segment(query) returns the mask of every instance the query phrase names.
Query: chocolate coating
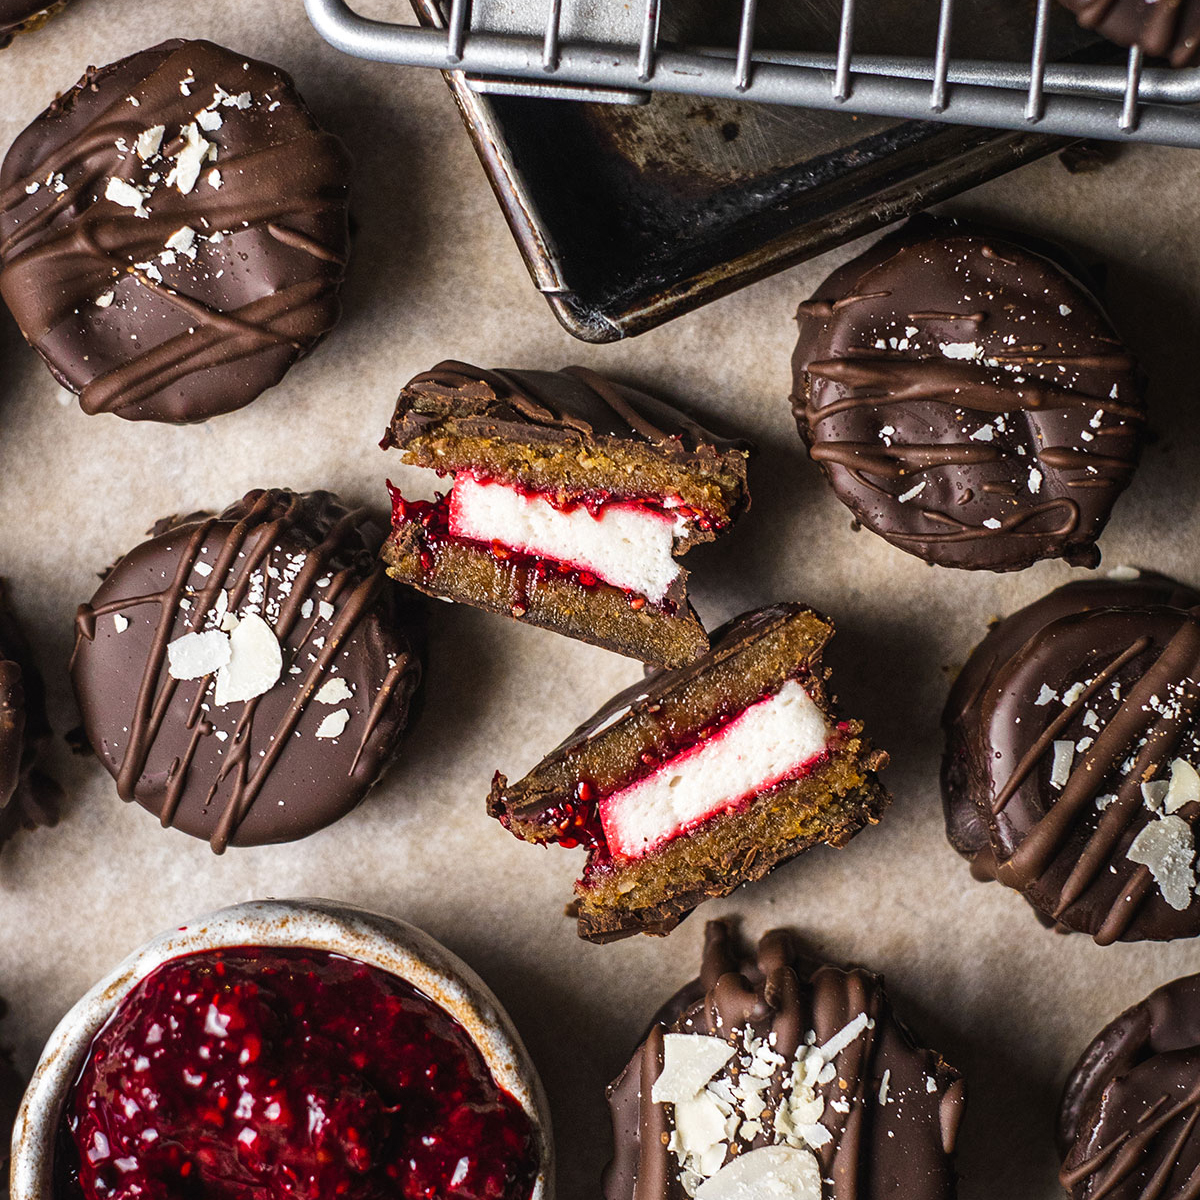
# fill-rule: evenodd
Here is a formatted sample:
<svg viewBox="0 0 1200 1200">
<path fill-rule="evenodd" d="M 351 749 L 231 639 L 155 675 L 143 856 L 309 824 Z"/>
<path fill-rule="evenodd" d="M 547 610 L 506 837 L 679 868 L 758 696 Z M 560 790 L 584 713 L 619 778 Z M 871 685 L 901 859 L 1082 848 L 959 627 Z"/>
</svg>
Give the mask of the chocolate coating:
<svg viewBox="0 0 1200 1200">
<path fill-rule="evenodd" d="M 17 34 L 37 28 L 64 7 L 68 0 L 0 0 L 0 48 L 9 45 Z"/>
<path fill-rule="evenodd" d="M 197 421 L 244 406 L 270 387 L 336 323 L 340 310 L 338 295 L 348 252 L 348 157 L 340 142 L 317 126 L 286 73 L 207 42 L 174 40 L 89 73 L 18 136 L 0 168 L 0 291 L 26 337 L 61 384 L 78 394 L 83 411 L 172 422 Z"/>
<path fill-rule="evenodd" d="M 536 437 L 547 442 L 577 446 L 612 439 L 639 441 L 653 446 L 658 453 L 698 468 L 714 469 L 724 453 L 749 451 L 749 443 L 720 436 L 660 399 L 615 382 L 579 366 L 556 371 L 485 369 L 448 359 L 412 379 L 404 389 L 384 444 L 401 447 L 453 414 L 461 431 L 485 437 Z"/>
<path fill-rule="evenodd" d="M 915 221 L 836 271 L 798 311 L 799 338 L 793 359 L 793 408 L 801 435 L 835 491 L 861 523 L 902 549 L 940 566 L 1013 571 L 1059 555 L 1075 565 L 1095 565 L 1100 557 L 1094 544 L 1138 459 L 1145 411 L 1134 364 L 1092 294 L 1048 257 L 977 227 L 925 218 Z"/>
<path fill-rule="evenodd" d="M 832 1062 L 836 1069 L 815 1091 L 825 1104 L 821 1122 L 832 1136 L 817 1152 L 827 1200 L 948 1200 L 955 1195 L 956 1179 L 952 1159 L 965 1096 L 962 1076 L 935 1053 L 921 1049 L 891 1010 L 880 977 L 858 968 L 846 970 L 805 960 L 788 931 L 776 930 L 763 936 L 754 955 L 745 955 L 725 922 L 708 923 L 701 976 L 661 1009 L 645 1041 L 609 1091 L 616 1151 L 603 1179 L 604 1200 L 679 1200 L 686 1195 L 673 1154 L 666 1145 L 673 1123 L 666 1105 L 651 1102 L 650 1091 L 662 1068 L 664 1033 L 698 1034 L 740 1042 L 748 1028 L 756 1039 L 774 1037 L 771 1048 L 787 1062 L 775 1067 L 766 1100 L 774 1107 L 795 1057 L 810 1041 L 821 1047 L 863 1013 L 875 1023 L 854 1036 Z M 769 1106 L 753 1148 L 772 1144 Z"/>
<path fill-rule="evenodd" d="M 1196 1128 L 1200 1102 L 1200 976 L 1193 975 L 1168 983 L 1110 1023 L 1090 1044 L 1069 1076 L 1061 1102 L 1057 1134 L 1063 1165 L 1059 1178 L 1072 1200 L 1183 1200 L 1194 1195 L 1200 1172 L 1200 1132 Z"/>
<path fill-rule="evenodd" d="M 1075 15 L 1081 26 L 1094 31 L 1123 47 L 1138 46 L 1151 56 L 1168 59 L 1173 67 L 1189 67 L 1200 63 L 1200 0 L 1060 0 Z"/>
<path fill-rule="evenodd" d="M 159 524 L 154 536 L 115 563 L 90 603 L 79 608 L 72 676 L 87 735 L 125 800 L 136 800 L 168 825 L 210 841 L 214 849 L 298 839 L 332 822 L 355 807 L 395 755 L 421 671 L 409 629 L 399 621 L 394 590 L 375 558 L 383 534 L 363 510 L 349 511 L 329 492 L 253 491 L 218 517 L 200 514 Z M 191 680 L 172 673 L 170 644 L 189 633 L 230 629 L 228 615 L 260 617 L 281 649 L 281 660 L 259 694 L 218 703 L 221 679 L 216 669 Z"/>
<path fill-rule="evenodd" d="M 56 823 L 60 793 L 57 785 L 38 769 L 36 760 L 52 734 L 45 712 L 43 681 L 33 661 L 30 646 L 9 605 L 5 581 L 0 578 L 0 844 L 22 827 L 52 826 Z"/>
<path fill-rule="evenodd" d="M 997 624 L 974 651 L 951 691 L 943 716 L 947 745 L 941 773 L 948 837 L 980 879 L 996 879 L 1020 891 L 1046 921 L 1091 934 L 1100 945 L 1119 940 L 1163 940 L 1200 934 L 1200 902 L 1190 890 L 1181 909 L 1171 905 L 1151 868 L 1127 857 L 1135 840 L 1150 827 L 1182 833 L 1200 814 L 1198 802 L 1168 811 L 1168 825 L 1158 826 L 1164 802 L 1152 789 L 1167 784 L 1175 762 L 1200 763 L 1200 592 L 1149 572 L 1131 580 L 1098 579 L 1068 584 Z M 1056 773 L 1056 743 L 1075 746 Z"/>
</svg>

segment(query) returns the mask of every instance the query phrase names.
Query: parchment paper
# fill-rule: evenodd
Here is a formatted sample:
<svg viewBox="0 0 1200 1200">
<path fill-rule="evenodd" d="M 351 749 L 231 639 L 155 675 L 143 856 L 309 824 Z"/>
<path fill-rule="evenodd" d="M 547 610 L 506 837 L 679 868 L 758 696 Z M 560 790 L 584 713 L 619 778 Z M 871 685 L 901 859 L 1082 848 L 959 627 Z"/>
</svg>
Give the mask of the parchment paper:
<svg viewBox="0 0 1200 1200">
<path fill-rule="evenodd" d="M 353 150 L 358 233 L 342 324 L 315 354 L 251 407 L 200 427 L 176 428 L 82 415 L 0 313 L 0 566 L 37 646 L 59 735 L 77 723 L 66 672 L 75 606 L 93 593 L 97 573 L 164 514 L 227 504 L 252 486 L 331 487 L 356 502 L 384 502 L 384 478 L 407 476 L 377 445 L 401 383 L 445 356 L 491 365 L 555 368 L 576 361 L 649 387 L 750 434 L 762 451 L 752 466 L 753 509 L 733 535 L 688 557 L 695 600 L 709 627 L 749 606 L 788 597 L 829 612 L 840 627 L 831 658 L 842 703 L 894 757 L 885 778 L 897 801 L 882 823 L 839 852 L 818 849 L 727 901 L 710 903 L 666 940 L 637 939 L 599 948 L 581 943 L 562 911 L 581 861 L 577 853 L 521 845 L 484 814 L 483 799 L 495 768 L 515 778 L 641 668 L 633 661 L 465 608 L 436 605 L 426 707 L 398 766 L 355 814 L 301 844 L 231 852 L 222 858 L 117 799 L 113 782 L 95 760 L 74 758 L 59 741 L 53 766 L 70 792 L 63 824 L 13 843 L 0 860 L 0 988 L 12 1009 L 0 1032 L 28 1070 L 55 1022 L 93 981 L 148 936 L 213 907 L 258 896 L 327 895 L 419 923 L 474 965 L 505 1002 L 538 1064 L 554 1107 L 564 1200 L 595 1196 L 609 1144 L 603 1085 L 621 1068 L 658 1003 L 696 972 L 704 918 L 738 913 L 751 936 L 783 922 L 802 930 L 818 952 L 885 971 L 897 1006 L 922 1037 L 967 1073 L 971 1098 L 961 1141 L 964 1200 L 1049 1200 L 1058 1194 L 1050 1130 L 1059 1086 L 1079 1051 L 1106 1020 L 1165 980 L 1200 969 L 1200 945 L 1097 946 L 1043 930 L 1015 892 L 975 883 L 944 839 L 937 788 L 938 716 L 950 678 L 992 618 L 1032 600 L 1071 575 L 1052 563 L 1010 577 L 931 569 L 851 524 L 803 452 L 786 403 L 795 306 L 851 248 L 778 276 L 624 345 L 587 347 L 561 331 L 528 280 L 440 76 L 346 59 L 317 39 L 298 0 L 75 0 L 51 26 L 0 53 L 0 142 L 4 146 L 90 63 L 102 64 L 171 36 L 209 36 L 292 71 L 312 108 Z M 1199 584 L 1196 354 L 1200 322 L 1199 157 L 1187 152 L 1137 148 L 1095 174 L 1072 176 L 1051 158 L 958 199 L 948 209 L 1032 229 L 1108 262 L 1111 310 L 1152 377 L 1154 442 L 1102 541 L 1106 565 L 1141 563 Z"/>
</svg>

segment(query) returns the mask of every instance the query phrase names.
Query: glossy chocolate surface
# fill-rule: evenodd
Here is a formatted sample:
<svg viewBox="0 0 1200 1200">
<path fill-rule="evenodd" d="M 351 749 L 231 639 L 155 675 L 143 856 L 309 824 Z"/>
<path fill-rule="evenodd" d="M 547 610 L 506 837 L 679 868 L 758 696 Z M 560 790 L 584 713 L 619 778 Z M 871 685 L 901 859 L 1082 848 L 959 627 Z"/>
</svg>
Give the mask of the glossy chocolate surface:
<svg viewBox="0 0 1200 1200">
<path fill-rule="evenodd" d="M 245 405 L 271 386 L 336 323 L 348 245 L 348 157 L 341 143 L 318 127 L 284 72 L 208 42 L 174 40 L 95 70 L 40 115 L 12 145 L 0 170 L 0 291 L 26 337 L 61 384 L 78 394 L 84 411 L 172 422 L 198 421 Z"/>
<path fill-rule="evenodd" d="M 726 1040 L 740 1048 L 757 1038 L 784 1062 L 774 1063 L 759 1135 L 741 1145 L 740 1153 L 781 1142 L 772 1123 L 795 1060 L 813 1047 L 827 1046 L 841 1032 L 845 1043 L 815 1088 L 827 1141 L 813 1148 L 819 1161 L 823 1200 L 948 1200 L 955 1195 L 956 1178 L 952 1160 L 964 1099 L 963 1078 L 935 1053 L 922 1049 L 891 1011 L 880 977 L 858 968 L 847 970 L 807 960 L 786 930 L 766 933 L 753 955 L 746 955 L 726 922 L 709 922 L 701 976 L 664 1006 L 639 1050 L 609 1091 L 616 1151 L 604 1179 L 604 1200 L 679 1200 L 690 1194 L 681 1181 L 675 1153 L 667 1145 L 675 1126 L 668 1105 L 652 1103 L 650 1092 L 662 1069 L 664 1033 L 696 1034 Z"/>
<path fill-rule="evenodd" d="M 1200 1132 L 1196 1128 L 1200 1104 L 1200 976 L 1192 975 L 1164 985 L 1108 1025 L 1085 1050 L 1066 1083 L 1059 1113 L 1058 1138 L 1063 1164 L 1060 1179 L 1072 1200 L 1184 1200 L 1195 1195 L 1200 1169 Z"/>
<path fill-rule="evenodd" d="M 1132 579 L 1100 579 L 1068 584 L 997 624 L 975 650 L 952 689 L 942 720 L 948 740 L 941 778 L 949 838 L 980 878 L 996 879 L 1020 891 L 1047 921 L 1091 934 L 1101 945 L 1117 940 L 1163 940 L 1200 934 L 1200 901 L 1195 897 L 1191 826 L 1200 811 L 1200 802 L 1176 807 L 1167 792 L 1174 775 L 1200 758 L 1200 593 L 1165 577 L 1147 573 Z M 1169 846 L 1173 861 L 1147 865 L 1143 849 L 1156 838 Z"/>
<path fill-rule="evenodd" d="M 1094 544 L 1138 459 L 1145 411 L 1133 362 L 1089 290 L 1043 254 L 969 225 L 920 218 L 837 271 L 799 308 L 792 402 L 800 433 L 837 494 L 862 524 L 911 554 L 942 566 L 1013 571 L 1047 557 L 1063 557 L 1075 565 L 1095 565 L 1100 557 Z"/>
<path fill-rule="evenodd" d="M 88 738 L 126 800 L 136 800 L 168 825 L 205 839 L 219 852 L 227 846 L 295 840 L 332 822 L 356 806 L 395 755 L 421 671 L 406 617 L 398 616 L 396 592 L 375 557 L 383 531 L 364 510 L 348 511 L 330 492 L 253 491 L 218 517 L 202 514 L 162 523 L 153 538 L 128 553 L 110 569 L 93 599 L 79 609 L 72 675 Z M 223 667 L 187 679 L 172 675 L 172 646 L 188 634 L 204 634 L 230 660 L 231 685 L 238 639 L 247 632 L 277 658 L 257 684 L 266 690 L 222 688 Z"/>
<path fill-rule="evenodd" d="M 749 444 L 713 433 L 670 404 L 581 367 L 571 367 L 558 371 L 487 369 L 448 359 L 406 384 L 384 444 L 401 446 L 451 413 L 464 428 L 485 436 L 525 436 L 577 444 L 611 438 L 636 440 L 652 445 L 662 454 L 704 462 L 732 450 L 746 451 Z"/>
</svg>

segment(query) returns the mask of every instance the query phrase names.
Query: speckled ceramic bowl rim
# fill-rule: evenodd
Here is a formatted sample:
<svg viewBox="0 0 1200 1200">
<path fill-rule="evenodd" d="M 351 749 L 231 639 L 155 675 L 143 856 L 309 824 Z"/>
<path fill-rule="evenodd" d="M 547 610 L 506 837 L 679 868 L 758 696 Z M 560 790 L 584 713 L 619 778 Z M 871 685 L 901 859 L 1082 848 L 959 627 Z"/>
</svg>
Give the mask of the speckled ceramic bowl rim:
<svg viewBox="0 0 1200 1200">
<path fill-rule="evenodd" d="M 553 1200 L 553 1149 L 548 1108 L 538 1076 L 512 1023 L 490 990 L 465 964 L 427 934 L 406 922 L 337 902 L 315 899 L 253 901 L 218 910 L 155 938 L 137 950 L 83 996 L 64 1017 L 50 1037 L 23 1100 L 14 1129 L 9 1200 L 53 1200 L 54 1145 L 63 1107 L 92 1041 L 121 1000 L 144 977 L 169 960 L 189 953 L 226 946 L 306 947 L 353 957 L 405 979 L 453 1015 L 469 1032 L 498 1083 L 520 1103 L 532 1120 L 539 1143 L 541 1169 L 529 1200 Z"/>
</svg>

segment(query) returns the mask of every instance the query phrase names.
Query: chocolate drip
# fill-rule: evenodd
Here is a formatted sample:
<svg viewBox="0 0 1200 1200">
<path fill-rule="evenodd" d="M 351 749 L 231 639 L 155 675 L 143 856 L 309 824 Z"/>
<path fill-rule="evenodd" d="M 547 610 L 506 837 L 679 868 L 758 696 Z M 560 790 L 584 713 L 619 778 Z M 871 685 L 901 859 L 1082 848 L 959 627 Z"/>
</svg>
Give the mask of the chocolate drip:
<svg viewBox="0 0 1200 1200">
<path fill-rule="evenodd" d="M 90 604 L 80 606 L 72 671 L 89 738 L 117 781 L 118 794 L 158 813 L 161 822 L 207 838 L 218 854 L 229 845 L 288 840 L 320 828 L 356 805 L 393 756 L 421 672 L 409 639 L 395 624 L 391 588 L 372 554 L 380 539 L 365 510 L 347 511 L 328 492 L 304 495 L 276 490 L 251 492 L 219 517 L 196 516 L 167 528 L 114 566 Z M 178 681 L 168 671 L 168 646 L 182 635 L 220 627 L 220 613 L 236 614 L 246 605 L 268 613 L 285 662 L 277 683 L 250 699 L 219 707 L 209 686 L 214 676 Z M 349 713 L 342 735 L 318 734 L 322 718 L 334 711 L 332 703 Z M 316 694 L 327 681 L 344 681 L 343 699 L 314 703 Z M 148 591 L 157 578 L 166 586 Z"/>
<path fill-rule="evenodd" d="M 1168 905 L 1150 869 L 1127 858 L 1133 840 L 1159 818 L 1149 806 L 1142 785 L 1167 779 L 1173 760 L 1200 761 L 1200 635 L 1200 595 L 1159 575 L 1137 579 L 1069 585 L 1000 623 L 976 649 L 950 695 L 943 719 L 948 741 L 943 768 L 943 790 L 950 840 L 981 874 L 1019 890 L 1048 919 L 1091 934 L 1100 945 L 1121 939 L 1166 939 L 1200 933 L 1200 903 L 1193 899 L 1180 911 Z M 1054 778 L 1055 742 L 1072 744 L 1069 769 Z M 1187 803 L 1173 816 L 1192 825 L 1200 814 L 1200 804 Z"/>
<path fill-rule="evenodd" d="M 0 171 L 0 289 L 27 339 L 88 413 L 113 412 L 130 419 L 199 421 L 247 403 L 273 384 L 335 324 L 347 253 L 347 156 L 338 141 L 318 128 L 285 73 L 207 42 L 175 40 L 87 74 L 71 92 L 51 105 L 15 142 Z M 174 160 L 187 151 L 186 128 L 212 147 L 190 189 L 171 181 Z M 152 151 L 144 138 L 155 129 L 163 139 Z"/>
<path fill-rule="evenodd" d="M 1195 1200 L 1200 1188 L 1200 976 L 1189 976 L 1163 986 L 1108 1025 L 1085 1051 L 1066 1084 L 1060 1110 L 1058 1138 L 1064 1165 L 1059 1178 L 1073 1200 Z"/>
<path fill-rule="evenodd" d="M 1093 544 L 1137 460 L 1145 411 L 1132 358 L 1118 341 L 1094 297 L 1049 259 L 969 226 L 921 218 L 839 270 L 799 310 L 792 407 L 811 456 L 861 523 L 910 553 L 945 566 L 1009 570 L 1055 555 L 1086 566 L 1099 560 Z"/>
<path fill-rule="evenodd" d="M 663 1033 L 702 1034 L 740 1044 L 748 1029 L 786 1059 L 786 1066 L 777 1068 L 768 1093 L 771 1105 L 779 1102 L 794 1055 L 809 1042 L 822 1046 L 857 1019 L 867 1018 L 867 1025 L 836 1054 L 834 1077 L 817 1089 L 825 1104 L 822 1121 L 833 1138 L 816 1151 L 829 1200 L 939 1200 L 955 1195 L 955 1178 L 951 1160 L 963 1103 L 963 1079 L 936 1054 L 920 1049 L 892 1013 L 879 977 L 862 970 L 812 965 L 801 956 L 789 932 L 777 930 L 765 935 L 752 958 L 740 954 L 725 923 L 708 924 L 701 977 L 667 1004 L 626 1070 L 610 1089 L 616 1152 L 604 1178 L 604 1200 L 680 1200 L 685 1194 L 668 1140 L 672 1127 L 669 1106 L 651 1102 L 651 1087 L 661 1071 Z M 769 1122 L 764 1118 L 764 1129 L 751 1148 L 772 1144 Z"/>
</svg>

